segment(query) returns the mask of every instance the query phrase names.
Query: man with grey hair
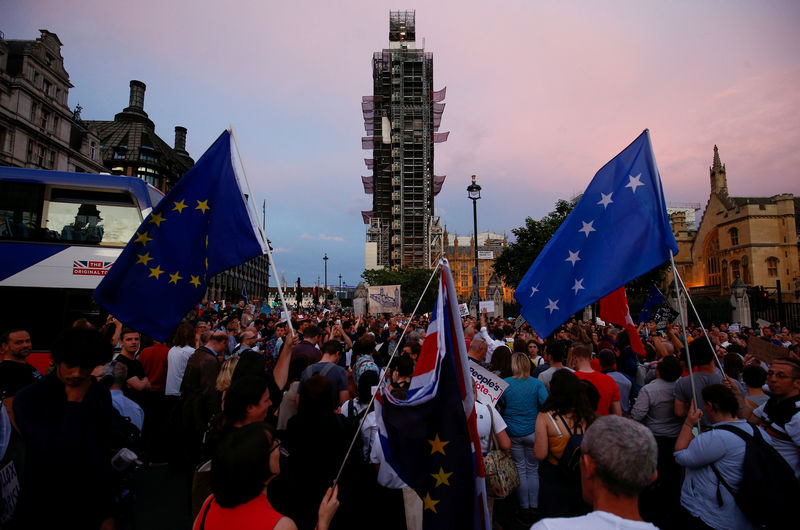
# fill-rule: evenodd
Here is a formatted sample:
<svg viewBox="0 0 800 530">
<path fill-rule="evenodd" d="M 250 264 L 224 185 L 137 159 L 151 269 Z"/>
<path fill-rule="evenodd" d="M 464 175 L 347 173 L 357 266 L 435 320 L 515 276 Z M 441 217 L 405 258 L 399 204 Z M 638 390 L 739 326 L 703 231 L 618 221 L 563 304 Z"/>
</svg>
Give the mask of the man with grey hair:
<svg viewBox="0 0 800 530">
<path fill-rule="evenodd" d="M 484 365 L 488 349 L 488 344 L 484 338 L 477 335 L 471 340 L 467 354 L 470 361 L 482 366 Z"/>
<path fill-rule="evenodd" d="M 630 530 L 656 529 L 654 525 L 643 521 L 638 510 L 638 497 L 647 485 L 655 479 L 657 463 L 657 449 L 656 442 L 650 430 L 635 421 L 615 415 L 609 415 L 597 419 L 586 431 L 581 446 L 582 455 L 580 460 L 582 492 L 585 500 L 593 506 L 594 511 L 584 516 L 569 518 L 546 518 L 532 526 L 532 530 L 588 528 L 593 530 L 616 529 Z"/>
</svg>

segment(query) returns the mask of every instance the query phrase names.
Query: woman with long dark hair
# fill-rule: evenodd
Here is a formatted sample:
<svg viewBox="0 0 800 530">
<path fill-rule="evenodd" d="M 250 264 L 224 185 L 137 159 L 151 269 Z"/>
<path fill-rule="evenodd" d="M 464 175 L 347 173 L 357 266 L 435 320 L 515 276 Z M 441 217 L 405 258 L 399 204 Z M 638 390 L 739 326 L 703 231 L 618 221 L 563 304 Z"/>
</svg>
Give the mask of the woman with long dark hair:
<svg viewBox="0 0 800 530">
<path fill-rule="evenodd" d="M 582 435 L 596 416 L 579 378 L 567 370 L 556 370 L 550 382 L 550 395 L 541 408 L 536 421 L 534 451 L 536 457 L 541 461 L 539 466 L 540 486 L 539 506 L 541 514 L 545 517 L 562 517 L 579 515 L 588 512 L 589 507 L 582 500 L 580 481 L 575 482 L 559 463 L 567 449 L 570 438 L 574 435 Z"/>
</svg>

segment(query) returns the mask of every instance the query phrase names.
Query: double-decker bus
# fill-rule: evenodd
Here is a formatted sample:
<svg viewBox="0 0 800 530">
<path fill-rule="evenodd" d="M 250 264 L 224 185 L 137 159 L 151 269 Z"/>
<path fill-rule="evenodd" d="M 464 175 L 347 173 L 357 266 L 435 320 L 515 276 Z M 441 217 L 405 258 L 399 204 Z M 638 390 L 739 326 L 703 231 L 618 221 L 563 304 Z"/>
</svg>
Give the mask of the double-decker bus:
<svg viewBox="0 0 800 530">
<path fill-rule="evenodd" d="M 83 317 L 96 321 L 100 312 L 90 295 L 117 258 L 142 221 L 163 196 L 161 192 L 137 178 L 132 177 L 0 167 L 0 329 L 21 328 L 31 331 L 34 351 L 49 350 L 51 343 L 63 327 Z"/>
</svg>

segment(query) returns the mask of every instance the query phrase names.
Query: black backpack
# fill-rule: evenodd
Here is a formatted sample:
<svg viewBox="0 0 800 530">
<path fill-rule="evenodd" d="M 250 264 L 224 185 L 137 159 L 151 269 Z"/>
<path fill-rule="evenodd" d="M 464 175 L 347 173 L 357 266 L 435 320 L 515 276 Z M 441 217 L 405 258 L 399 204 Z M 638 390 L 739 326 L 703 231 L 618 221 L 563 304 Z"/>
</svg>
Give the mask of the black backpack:
<svg viewBox="0 0 800 530">
<path fill-rule="evenodd" d="M 561 415 L 557 415 L 567 430 L 570 436 L 563 453 L 557 464 L 557 472 L 565 482 L 572 485 L 576 485 L 580 488 L 581 479 L 580 476 L 580 468 L 581 446 L 584 434 L 582 426 L 578 424 L 575 425 L 575 432 L 572 431 L 564 419 Z"/>
<path fill-rule="evenodd" d="M 730 486 L 712 463 L 711 467 L 719 482 L 717 489 L 717 499 L 719 507 L 723 505 L 719 484 L 725 487 L 732 495 L 737 505 L 750 523 L 761 528 L 782 528 L 795 517 L 796 504 L 800 498 L 800 485 L 791 467 L 769 442 L 765 440 L 758 427 L 753 427 L 753 435 L 731 425 L 720 425 L 714 429 L 721 429 L 736 434 L 746 442 L 744 461 L 742 467 L 742 479 L 737 492 Z"/>
</svg>

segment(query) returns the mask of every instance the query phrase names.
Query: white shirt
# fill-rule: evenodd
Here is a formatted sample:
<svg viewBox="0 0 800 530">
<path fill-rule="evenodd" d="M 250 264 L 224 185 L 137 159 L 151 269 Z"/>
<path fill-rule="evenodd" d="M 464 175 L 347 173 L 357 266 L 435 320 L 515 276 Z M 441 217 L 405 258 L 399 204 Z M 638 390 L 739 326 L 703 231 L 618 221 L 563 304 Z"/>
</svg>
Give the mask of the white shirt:
<svg viewBox="0 0 800 530">
<path fill-rule="evenodd" d="M 484 454 L 488 453 L 491 436 L 492 421 L 493 421 L 495 434 L 498 434 L 506 429 L 507 425 L 500 414 L 494 407 L 476 401 L 475 403 L 477 430 L 480 439 L 481 449 Z"/>
<path fill-rule="evenodd" d="M 194 353 L 195 348 L 191 346 L 173 346 L 168 353 L 168 365 L 165 386 L 165 395 L 171 395 L 180 396 L 180 389 L 183 377 L 189 357 Z"/>
<path fill-rule="evenodd" d="M 487 352 L 485 361 L 487 364 L 491 362 L 492 356 L 495 349 L 500 346 L 504 346 L 508 347 L 508 344 L 503 340 L 495 340 L 491 338 L 486 327 L 484 326 L 477 332 L 475 336 L 479 336 L 485 340 L 487 344 Z"/>
<path fill-rule="evenodd" d="M 625 519 L 613 514 L 602 511 L 594 511 L 586 515 L 569 518 L 550 518 L 542 519 L 531 527 L 531 530 L 570 530 L 578 528 L 584 528 L 594 530 L 643 530 L 658 529 L 653 524 L 642 521 L 636 521 Z"/>
</svg>

